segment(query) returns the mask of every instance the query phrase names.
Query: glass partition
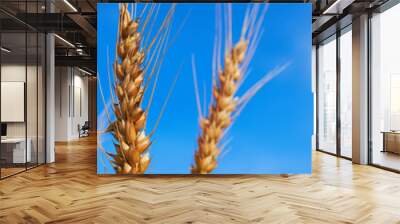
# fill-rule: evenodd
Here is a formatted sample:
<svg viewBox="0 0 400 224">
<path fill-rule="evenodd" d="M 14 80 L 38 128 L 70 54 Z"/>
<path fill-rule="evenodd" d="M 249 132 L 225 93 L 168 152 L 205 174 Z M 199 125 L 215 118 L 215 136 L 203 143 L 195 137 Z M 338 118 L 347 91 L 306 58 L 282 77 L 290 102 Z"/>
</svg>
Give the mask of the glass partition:
<svg viewBox="0 0 400 224">
<path fill-rule="evenodd" d="M 45 48 L 46 41 L 44 33 L 38 33 L 38 59 L 37 72 L 38 70 L 37 79 L 37 120 L 37 154 L 38 152 L 37 160 L 38 164 L 44 164 L 46 160 L 46 154 L 45 147 L 46 149 L 45 140 L 45 101 L 46 97 L 45 95 L 46 91 L 45 90 L 46 86 L 45 81 L 46 81 L 45 76 L 46 55 Z"/>
<path fill-rule="evenodd" d="M 332 36 L 332 37 L 320 44 L 318 48 L 318 85 L 318 149 L 324 151 L 331 153 L 336 153 L 336 81 L 337 77 L 336 68 L 336 36 Z"/>
<path fill-rule="evenodd" d="M 341 31 L 340 42 L 340 93 L 340 155 L 349 158 L 353 157 L 352 156 L 352 34 L 351 25 L 345 29 Z"/>
<path fill-rule="evenodd" d="M 26 80 L 27 68 L 26 63 L 27 59 L 26 36 L 26 32 L 14 32 L 4 33 L 1 34 L 2 57 L 1 58 L 1 104 L 0 108 L 1 112 L 2 135 L 1 144 L 1 158 L 2 162 L 1 171 L 2 177 L 6 177 L 25 170 L 26 168 L 26 162 L 31 162 L 31 151 L 26 149 L 27 145 L 26 138 L 26 101 Z"/>
<path fill-rule="evenodd" d="M 5 13 L 5 11 L 0 11 L 0 45 L 1 49 L 0 66 L 0 79 L 1 83 L 0 88 L 0 102 L 1 139 L 0 150 L 0 177 L 1 179 L 36 166 L 45 162 L 45 70 L 44 68 L 46 55 L 45 52 L 45 35 L 28 24 L 16 18 L 22 17 L 28 13 L 39 13 L 43 11 L 44 1 L 0 1 L 0 7 L 14 13 Z"/>
</svg>

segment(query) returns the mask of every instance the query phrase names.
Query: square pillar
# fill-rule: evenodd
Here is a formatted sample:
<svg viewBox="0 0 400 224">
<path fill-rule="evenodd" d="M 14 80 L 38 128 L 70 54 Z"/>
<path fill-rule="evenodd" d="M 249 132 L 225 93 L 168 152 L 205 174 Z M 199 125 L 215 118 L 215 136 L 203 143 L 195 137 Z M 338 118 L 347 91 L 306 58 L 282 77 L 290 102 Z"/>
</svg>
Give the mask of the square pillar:
<svg viewBox="0 0 400 224">
<path fill-rule="evenodd" d="M 364 14 L 356 18 L 353 18 L 352 31 L 352 72 L 352 146 L 352 162 L 359 164 L 368 164 L 368 88 L 368 30 L 369 32 L 368 23 L 368 15 Z"/>
</svg>

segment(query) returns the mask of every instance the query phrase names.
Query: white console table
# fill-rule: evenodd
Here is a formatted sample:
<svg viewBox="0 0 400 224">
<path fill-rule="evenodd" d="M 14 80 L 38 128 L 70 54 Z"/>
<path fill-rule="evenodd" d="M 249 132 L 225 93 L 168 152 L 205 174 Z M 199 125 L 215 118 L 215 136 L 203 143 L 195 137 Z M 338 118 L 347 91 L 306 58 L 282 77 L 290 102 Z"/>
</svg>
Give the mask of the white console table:
<svg viewBox="0 0 400 224">
<path fill-rule="evenodd" d="M 30 138 L 26 139 L 26 142 L 25 142 L 25 138 L 8 138 L 4 139 L 1 139 L 2 149 L 3 152 L 3 147 L 7 147 L 7 149 L 9 149 L 8 147 L 12 147 L 12 163 L 17 163 L 15 164 L 22 163 L 31 162 L 31 156 L 32 158 L 31 149 L 32 142 Z M 27 142 L 28 143 L 25 152 L 25 144 Z"/>
</svg>

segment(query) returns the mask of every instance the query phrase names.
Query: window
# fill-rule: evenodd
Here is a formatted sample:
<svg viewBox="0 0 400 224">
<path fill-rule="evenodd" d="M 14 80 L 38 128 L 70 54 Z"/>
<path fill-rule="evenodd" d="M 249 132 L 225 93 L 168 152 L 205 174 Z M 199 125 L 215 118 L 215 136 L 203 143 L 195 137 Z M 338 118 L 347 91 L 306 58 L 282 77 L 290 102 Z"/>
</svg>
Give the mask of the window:
<svg viewBox="0 0 400 224">
<path fill-rule="evenodd" d="M 400 43 L 400 32 L 398 28 L 398 23 L 400 20 L 400 4 L 399 4 L 381 13 L 375 14 L 371 19 L 371 61 L 371 109 L 370 113 L 371 119 L 371 133 L 372 147 L 370 156 L 373 164 L 397 170 L 400 170 L 400 76 L 400 65 L 399 61 Z"/>
<path fill-rule="evenodd" d="M 340 42 L 340 145 L 340 154 L 345 157 L 352 158 L 352 33 L 351 26 L 349 26 L 341 31 Z"/>
<path fill-rule="evenodd" d="M 333 36 L 326 41 L 319 45 L 318 50 L 318 123 L 318 149 L 324 151 L 332 153 L 336 153 L 336 83 L 336 36 Z"/>
</svg>

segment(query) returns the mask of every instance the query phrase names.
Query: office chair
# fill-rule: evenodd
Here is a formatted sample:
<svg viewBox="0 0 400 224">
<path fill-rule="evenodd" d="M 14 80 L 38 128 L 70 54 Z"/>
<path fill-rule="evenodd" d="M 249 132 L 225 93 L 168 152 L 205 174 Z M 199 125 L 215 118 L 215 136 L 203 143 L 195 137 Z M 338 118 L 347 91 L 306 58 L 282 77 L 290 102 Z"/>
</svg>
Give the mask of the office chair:
<svg viewBox="0 0 400 224">
<path fill-rule="evenodd" d="M 89 135 L 90 125 L 89 121 L 85 121 L 84 125 L 81 128 L 79 124 L 78 126 L 79 134 L 79 138 L 83 137 L 87 137 Z"/>
</svg>

